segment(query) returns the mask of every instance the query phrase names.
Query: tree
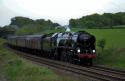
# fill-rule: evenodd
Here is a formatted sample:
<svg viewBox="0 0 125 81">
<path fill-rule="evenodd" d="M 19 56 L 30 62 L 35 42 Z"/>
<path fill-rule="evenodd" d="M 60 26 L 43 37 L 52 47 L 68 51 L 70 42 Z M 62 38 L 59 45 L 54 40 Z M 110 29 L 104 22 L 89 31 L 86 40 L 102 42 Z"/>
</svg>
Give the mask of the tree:
<svg viewBox="0 0 125 81">
<path fill-rule="evenodd" d="M 72 27 L 77 27 L 78 25 L 77 24 L 77 20 L 73 19 L 72 18 L 69 22 L 69 26 Z"/>
<path fill-rule="evenodd" d="M 0 37 L 6 38 L 8 35 L 13 35 L 15 33 L 15 29 L 11 28 L 8 26 L 3 26 L 5 27 L 1 27 L 0 30 Z"/>
<path fill-rule="evenodd" d="M 102 39 L 98 41 L 97 46 L 101 48 L 103 52 L 106 42 L 105 39 Z"/>
<path fill-rule="evenodd" d="M 43 25 L 45 21 L 44 19 L 38 19 L 34 21 L 35 23 L 36 24 Z"/>
<path fill-rule="evenodd" d="M 11 19 L 11 21 L 10 25 L 12 25 L 16 26 L 20 28 L 24 26 L 25 25 L 30 24 L 34 22 L 32 19 L 24 17 L 15 17 Z"/>
<path fill-rule="evenodd" d="M 53 27 L 61 26 L 58 24 L 58 23 L 53 23 Z"/>
<path fill-rule="evenodd" d="M 70 19 L 69 24 L 71 27 L 77 27 L 80 28 L 78 27 L 91 28 L 98 28 L 96 27 L 100 28 L 105 27 L 112 28 L 114 26 L 121 25 L 125 25 L 125 12 L 120 12 L 118 13 L 105 13 L 101 15 L 96 13 L 91 15 L 84 16 L 78 19 Z"/>
</svg>

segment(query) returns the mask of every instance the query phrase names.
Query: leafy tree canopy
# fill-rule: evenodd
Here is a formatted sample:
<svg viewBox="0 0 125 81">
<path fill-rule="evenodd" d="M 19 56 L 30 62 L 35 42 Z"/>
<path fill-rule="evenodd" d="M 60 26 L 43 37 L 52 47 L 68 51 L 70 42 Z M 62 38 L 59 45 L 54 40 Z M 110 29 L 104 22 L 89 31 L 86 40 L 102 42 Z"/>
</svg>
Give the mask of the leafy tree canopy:
<svg viewBox="0 0 125 81">
<path fill-rule="evenodd" d="M 98 28 L 96 27 L 100 28 L 109 27 L 107 28 L 112 28 L 112 26 L 123 25 L 125 25 L 125 12 L 121 12 L 117 13 L 105 13 L 101 15 L 96 13 L 91 15 L 84 16 L 78 19 L 70 19 L 69 23 L 70 27 L 75 27 L 90 28 Z"/>
</svg>

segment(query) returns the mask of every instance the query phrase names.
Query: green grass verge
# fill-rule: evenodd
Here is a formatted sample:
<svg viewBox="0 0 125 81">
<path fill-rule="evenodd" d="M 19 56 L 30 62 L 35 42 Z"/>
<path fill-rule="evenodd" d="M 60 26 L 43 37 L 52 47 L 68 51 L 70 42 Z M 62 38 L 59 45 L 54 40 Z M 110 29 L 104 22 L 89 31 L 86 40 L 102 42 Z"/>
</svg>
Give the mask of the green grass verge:
<svg viewBox="0 0 125 81">
<path fill-rule="evenodd" d="M 0 75 L 4 75 L 8 81 L 74 81 L 78 80 L 79 81 L 78 79 L 71 76 L 64 75 L 64 76 L 59 75 L 53 71 L 43 66 L 41 66 L 34 64 L 30 61 L 24 59 L 10 51 L 2 47 L 2 44 L 6 41 L 2 39 L 0 39 Z"/>
<path fill-rule="evenodd" d="M 99 65 L 108 66 L 108 67 L 120 69 L 125 70 L 125 49 L 120 49 L 116 48 L 118 49 L 114 48 L 116 49 L 106 49 L 102 51 L 98 50 L 97 51 L 97 57 L 98 58 L 94 59 L 95 64 Z"/>
</svg>

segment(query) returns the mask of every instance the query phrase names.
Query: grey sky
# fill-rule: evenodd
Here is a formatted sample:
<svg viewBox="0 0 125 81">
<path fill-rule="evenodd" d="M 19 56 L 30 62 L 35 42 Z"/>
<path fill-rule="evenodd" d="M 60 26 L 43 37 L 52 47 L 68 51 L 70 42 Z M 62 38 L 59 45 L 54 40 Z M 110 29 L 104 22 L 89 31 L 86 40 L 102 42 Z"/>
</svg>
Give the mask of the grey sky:
<svg viewBox="0 0 125 81">
<path fill-rule="evenodd" d="M 83 16 L 95 13 L 97 13 L 101 14 L 107 12 L 124 12 L 125 10 L 125 0 L 0 0 L 0 26 L 8 25 L 10 23 L 10 19 L 13 17 L 17 16 L 21 16 L 28 17 L 34 19 L 38 19 L 42 18 L 47 20 L 48 19 L 52 20 L 54 22 L 60 23 L 62 25 L 68 24 L 69 19 L 74 18 L 79 18 Z"/>
</svg>

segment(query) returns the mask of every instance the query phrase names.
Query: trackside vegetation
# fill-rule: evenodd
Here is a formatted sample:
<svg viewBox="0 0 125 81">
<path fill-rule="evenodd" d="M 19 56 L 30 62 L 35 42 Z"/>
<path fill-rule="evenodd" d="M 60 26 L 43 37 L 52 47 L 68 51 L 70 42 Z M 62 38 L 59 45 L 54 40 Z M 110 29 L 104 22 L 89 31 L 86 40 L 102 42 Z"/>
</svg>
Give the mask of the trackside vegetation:
<svg viewBox="0 0 125 81">
<path fill-rule="evenodd" d="M 7 81 L 81 81 L 76 78 L 74 78 L 70 76 L 65 75 L 63 76 L 59 75 L 53 71 L 43 66 L 40 66 L 36 64 L 33 64 L 32 62 L 22 58 L 21 57 L 17 55 L 5 48 L 3 48 L 3 43 L 6 41 L 2 39 L 0 39 L 0 75 L 4 76 L 4 79 Z M 0 79 L 1 81 L 1 77 Z"/>
</svg>

